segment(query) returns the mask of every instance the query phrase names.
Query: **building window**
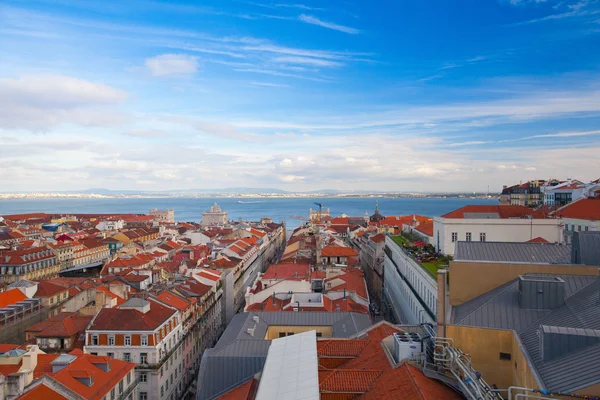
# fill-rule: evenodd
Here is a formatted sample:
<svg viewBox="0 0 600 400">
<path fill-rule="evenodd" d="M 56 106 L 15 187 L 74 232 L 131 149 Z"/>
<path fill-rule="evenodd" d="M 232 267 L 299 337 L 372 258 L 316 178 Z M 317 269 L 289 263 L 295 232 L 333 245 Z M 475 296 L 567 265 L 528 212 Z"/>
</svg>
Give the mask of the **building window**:
<svg viewBox="0 0 600 400">
<path fill-rule="evenodd" d="M 127 375 L 127 384 L 129 385 L 131 382 L 131 370 Z"/>
<path fill-rule="evenodd" d="M 54 302 L 54 297 L 51 297 L 50 300 L 50 304 L 53 304 Z"/>
<path fill-rule="evenodd" d="M 143 346 L 147 346 L 148 344 L 148 336 L 146 335 L 142 335 L 141 338 L 141 345 Z"/>
<path fill-rule="evenodd" d="M 585 226 L 585 231 L 589 231 L 589 226 Z"/>
<path fill-rule="evenodd" d="M 456 232 L 452 232 L 451 236 L 452 240 L 453 243 L 457 241 L 458 239 L 458 233 Z"/>
<path fill-rule="evenodd" d="M 161 384 L 161 390 L 160 388 L 161 396 L 162 398 L 164 395 L 164 388 Z"/>
<path fill-rule="evenodd" d="M 579 231 L 583 230 L 581 229 L 581 225 L 578 225 L 578 231 Z"/>
<path fill-rule="evenodd" d="M 115 398 L 115 389 L 113 389 L 115 388 L 111 389 L 111 400 L 114 400 Z"/>
<path fill-rule="evenodd" d="M 506 353 L 500 352 L 499 355 L 499 359 L 502 360 L 506 360 L 510 361 L 511 359 L 511 355 L 510 353 Z"/>
<path fill-rule="evenodd" d="M 147 373 L 141 373 L 140 376 L 140 382 L 144 383 L 147 382 Z"/>
<path fill-rule="evenodd" d="M 291 336 L 294 335 L 294 332 L 289 332 L 288 331 L 287 336 Z"/>
<path fill-rule="evenodd" d="M 486 233 L 482 232 L 481 234 L 480 232 L 480 240 L 481 242 L 485 242 L 486 240 Z"/>
<path fill-rule="evenodd" d="M 466 235 L 466 241 L 471 241 L 472 239 L 472 234 L 471 232 L 467 232 Z"/>
<path fill-rule="evenodd" d="M 139 400 L 148 400 L 147 393 L 148 392 L 140 392 L 139 396 Z"/>
<path fill-rule="evenodd" d="M 114 346 L 115 344 L 115 339 L 114 335 L 109 335 L 108 338 L 108 345 L 110 346 Z"/>
<path fill-rule="evenodd" d="M 114 353 L 112 352 L 107 352 L 107 356 L 110 358 L 114 358 Z"/>
<path fill-rule="evenodd" d="M 316 332 L 316 337 L 322 337 L 322 333 L 320 332 Z"/>
<path fill-rule="evenodd" d="M 122 394 L 123 392 L 123 381 L 121 381 L 123 380 L 119 381 L 119 394 Z"/>
<path fill-rule="evenodd" d="M 124 352 L 123 359 L 128 362 L 131 361 L 131 353 L 126 352 L 125 354 Z"/>
<path fill-rule="evenodd" d="M 140 353 L 140 363 L 143 364 L 147 364 L 147 353 Z"/>
<path fill-rule="evenodd" d="M 124 344 L 127 346 L 130 346 L 131 344 L 131 337 L 130 335 L 126 335 L 124 340 Z"/>
<path fill-rule="evenodd" d="M 98 345 L 98 336 L 96 335 L 92 335 L 92 345 Z"/>
</svg>

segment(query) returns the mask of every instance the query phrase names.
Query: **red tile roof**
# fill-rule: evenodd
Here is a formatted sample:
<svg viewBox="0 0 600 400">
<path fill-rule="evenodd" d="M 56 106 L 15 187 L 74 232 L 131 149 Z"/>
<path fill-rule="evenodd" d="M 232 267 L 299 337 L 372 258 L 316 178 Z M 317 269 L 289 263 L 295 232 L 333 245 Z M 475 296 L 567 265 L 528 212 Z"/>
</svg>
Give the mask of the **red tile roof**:
<svg viewBox="0 0 600 400">
<path fill-rule="evenodd" d="M 171 306 L 176 308 L 181 311 L 185 311 L 189 307 L 191 306 L 191 302 L 169 291 L 164 291 L 156 295 L 158 299 Z"/>
<path fill-rule="evenodd" d="M 592 221 L 596 221 L 600 220 L 600 198 L 582 198 L 566 205 L 556 211 L 555 215 L 563 218 L 578 219 Z"/>
<path fill-rule="evenodd" d="M 541 237 L 536 237 L 526 242 L 535 243 L 547 243 L 549 242 L 545 239 Z"/>
<path fill-rule="evenodd" d="M 319 378 L 321 397 L 326 399 L 331 398 L 326 394 L 345 394 L 352 395 L 352 400 L 382 400 L 386 399 L 433 400 L 443 399 L 447 400 L 462 399 L 458 394 L 440 382 L 426 377 L 416 368 L 406 363 L 394 368 L 391 364 L 381 345 L 381 341 L 393 333 L 400 330 L 383 321 L 366 331 L 367 337 L 363 339 L 348 339 L 326 340 L 326 344 L 317 343 L 320 362 Z M 336 368 L 330 369 L 324 367 L 322 361 L 329 360 L 337 355 L 333 346 L 330 354 L 325 350 L 335 341 L 344 342 L 355 342 L 360 341 L 360 345 L 350 349 L 349 355 L 345 362 L 340 358 L 334 359 Z M 334 345 L 342 348 L 341 344 Z"/>
<path fill-rule="evenodd" d="M 144 314 L 136 309 L 102 308 L 88 329 L 94 331 L 110 330 L 125 331 L 139 330 L 142 331 L 153 331 L 174 315 L 177 311 L 169 307 L 163 305 L 151 299 L 147 299 L 150 303 L 150 310 Z"/>
<path fill-rule="evenodd" d="M 26 329 L 26 332 L 34 333 L 36 337 L 70 337 L 79 333 L 84 332 L 87 326 L 93 317 L 80 315 L 76 312 L 62 312 L 50 318 L 40 322 Z"/>
<path fill-rule="evenodd" d="M 4 292 L 0 293 L 0 308 L 5 308 L 10 305 L 15 304 L 28 298 L 25 294 L 15 287 L 14 289 L 10 289 Z"/>
<path fill-rule="evenodd" d="M 18 348 L 21 345 L 15 344 L 0 344 L 0 354 L 4 353 L 11 350 Z"/>
<path fill-rule="evenodd" d="M 433 223 L 432 221 L 430 222 L 423 222 L 418 225 L 415 229 L 420 232 L 430 237 L 434 236 L 433 235 Z"/>
<path fill-rule="evenodd" d="M 367 392 L 383 372 L 379 370 L 352 370 L 339 369 L 331 371 L 319 371 L 319 381 L 320 391 L 323 392 L 362 393 Z"/>
<path fill-rule="evenodd" d="M 351 267 L 341 269 L 344 273 L 327 279 L 324 281 L 333 283 L 336 280 L 341 280 L 345 282 L 334 287 L 328 288 L 328 290 L 344 290 L 357 292 L 355 293 L 364 299 L 368 299 L 368 294 L 364 277 L 363 271 L 357 268 Z"/>
<path fill-rule="evenodd" d="M 226 393 L 216 398 L 216 400 L 253 400 L 257 389 L 257 382 L 253 377 L 247 381 Z"/>
<path fill-rule="evenodd" d="M 496 213 L 501 219 L 516 218 L 525 218 L 530 216 L 533 218 L 544 218 L 543 213 L 523 206 L 515 205 L 469 205 L 453 211 L 441 216 L 444 218 L 454 218 L 459 219 L 466 218 L 464 213 L 471 214 L 469 213 L 476 214 L 478 213 L 489 214 Z M 473 219 L 477 217 L 469 216 Z"/>
<path fill-rule="evenodd" d="M 21 400 L 38 400 L 42 399 L 47 400 L 67 400 L 68 398 L 63 396 L 44 384 L 39 384 L 34 388 L 30 390 L 21 396 L 16 399 Z"/>
<path fill-rule="evenodd" d="M 269 266 L 262 277 L 262 279 L 273 279 L 296 280 L 308 280 L 311 275 L 311 268 L 309 264 L 280 263 L 282 264 L 273 264 Z"/>
<path fill-rule="evenodd" d="M 52 375 L 53 378 L 81 396 L 89 400 L 101 399 L 105 396 L 131 371 L 132 375 L 132 382 L 135 378 L 135 363 L 120 360 L 107 357 L 102 357 L 101 362 L 96 355 L 83 354 L 78 357 L 63 369 Z M 77 380 L 77 377 L 91 377 L 94 384 L 88 386 Z M 99 362 L 108 363 L 110 367 L 110 371 L 106 372 L 97 365 Z"/>
<path fill-rule="evenodd" d="M 50 297 L 63 292 L 67 291 L 68 289 L 62 286 L 60 286 L 49 281 L 39 281 L 38 284 L 37 290 L 35 294 L 36 297 Z"/>
<path fill-rule="evenodd" d="M 329 246 L 323 248 L 321 252 L 321 257 L 351 257 L 358 256 L 357 251 L 352 248 L 348 247 L 333 246 Z"/>
<path fill-rule="evenodd" d="M 0 264 L 7 265 L 20 265 L 53 258 L 56 258 L 55 254 L 50 249 L 43 247 L 35 247 L 27 249 L 17 250 L 0 251 Z"/>
<path fill-rule="evenodd" d="M 376 243 L 380 243 L 384 241 L 385 241 L 385 235 L 381 233 L 375 235 L 370 238 L 370 240 Z"/>
</svg>

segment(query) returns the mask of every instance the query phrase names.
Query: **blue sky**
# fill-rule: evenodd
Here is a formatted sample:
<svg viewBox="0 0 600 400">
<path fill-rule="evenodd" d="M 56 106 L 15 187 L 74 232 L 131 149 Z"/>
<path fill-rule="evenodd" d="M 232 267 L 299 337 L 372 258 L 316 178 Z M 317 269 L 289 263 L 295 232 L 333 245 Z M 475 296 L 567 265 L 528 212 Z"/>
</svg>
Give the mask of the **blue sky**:
<svg viewBox="0 0 600 400">
<path fill-rule="evenodd" d="M 207 1 L 171 2 L 149 1 L 5 0 L 0 7 L 0 191 L 73 190 L 95 187 L 144 190 L 240 187 L 274 187 L 289 190 L 320 189 L 414 191 L 485 191 L 527 179 L 560 178 L 596 179 L 600 173 L 600 0 L 348 1 Z"/>
</svg>

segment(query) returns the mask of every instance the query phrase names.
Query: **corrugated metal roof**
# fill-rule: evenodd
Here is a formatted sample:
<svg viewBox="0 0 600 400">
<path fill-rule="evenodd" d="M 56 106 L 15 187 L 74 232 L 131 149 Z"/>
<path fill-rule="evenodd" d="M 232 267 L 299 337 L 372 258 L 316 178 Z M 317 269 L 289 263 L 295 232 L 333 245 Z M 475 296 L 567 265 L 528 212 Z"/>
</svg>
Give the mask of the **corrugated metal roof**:
<svg viewBox="0 0 600 400">
<path fill-rule="evenodd" d="M 498 242 L 494 242 L 458 241 L 456 247 L 454 261 L 477 261 L 500 262 L 531 263 L 562 264 L 571 264 L 571 246 L 549 243 L 540 243 Z"/>
<path fill-rule="evenodd" d="M 264 339 L 269 326 L 331 326 L 333 337 L 343 338 L 350 337 L 371 326 L 372 323 L 368 315 L 348 312 L 248 312 L 234 315 L 230 323 L 213 349 L 207 349 L 203 355 L 198 376 L 198 385 L 197 400 L 211 400 L 244 382 L 263 369 L 271 341 Z M 248 334 L 248 329 L 254 329 L 254 335 Z"/>
<path fill-rule="evenodd" d="M 554 391 L 570 392 L 600 382 L 600 343 L 546 362 L 541 358 L 539 330 L 541 325 L 560 327 L 600 330 L 600 279 L 596 276 L 554 275 L 565 280 L 565 306 L 552 310 L 530 310 L 520 308 L 518 301 L 518 280 L 516 279 L 489 292 L 453 309 L 453 322 L 458 325 L 462 325 L 514 330 L 519 334 L 528 354 L 544 384 L 545 388 Z M 530 275 L 547 276 L 539 274 Z"/>
<path fill-rule="evenodd" d="M 600 266 L 600 232 L 574 232 L 572 242 L 573 248 L 572 263 L 596 266 Z"/>
</svg>

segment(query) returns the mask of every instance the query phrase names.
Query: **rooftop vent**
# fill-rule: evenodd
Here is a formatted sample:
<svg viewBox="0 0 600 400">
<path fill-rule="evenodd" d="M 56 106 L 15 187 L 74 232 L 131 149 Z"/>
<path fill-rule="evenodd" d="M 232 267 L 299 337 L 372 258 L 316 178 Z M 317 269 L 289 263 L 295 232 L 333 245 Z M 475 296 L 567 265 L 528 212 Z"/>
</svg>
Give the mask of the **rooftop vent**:
<svg viewBox="0 0 600 400">
<path fill-rule="evenodd" d="M 133 309 L 141 312 L 145 314 L 146 313 L 151 310 L 150 309 L 150 302 L 144 299 L 138 298 L 132 297 L 134 298 L 131 298 L 127 301 L 119 306 L 120 309 Z"/>
<path fill-rule="evenodd" d="M 560 277 L 523 275 L 519 276 L 518 287 L 518 296 L 519 304 L 522 309 L 554 309 L 563 306 L 565 301 L 565 283 Z"/>
<path fill-rule="evenodd" d="M 394 341 L 393 344 L 393 355 L 396 363 L 400 363 L 401 361 L 406 359 L 417 362 L 421 360 L 422 354 L 421 337 L 419 333 L 409 333 L 406 332 L 402 333 L 394 333 L 393 336 Z"/>
<path fill-rule="evenodd" d="M 543 361 L 550 361 L 567 354 L 571 354 L 578 351 L 593 345 L 600 343 L 600 330 L 551 326 L 541 325 L 539 330 L 541 355 Z"/>
</svg>

